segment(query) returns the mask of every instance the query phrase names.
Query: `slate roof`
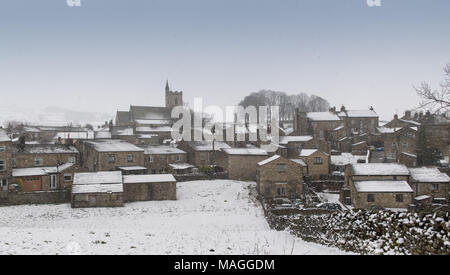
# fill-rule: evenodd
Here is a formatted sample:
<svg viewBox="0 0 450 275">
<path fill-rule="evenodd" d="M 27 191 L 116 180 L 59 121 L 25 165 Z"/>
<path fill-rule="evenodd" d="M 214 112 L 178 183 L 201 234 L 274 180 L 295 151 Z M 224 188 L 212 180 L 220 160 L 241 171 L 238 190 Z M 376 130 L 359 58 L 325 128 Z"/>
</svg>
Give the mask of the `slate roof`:
<svg viewBox="0 0 450 275">
<path fill-rule="evenodd" d="M 131 118 L 135 120 L 147 120 L 151 119 L 160 120 L 170 120 L 171 118 L 171 113 L 169 108 L 163 107 L 141 106 L 130 106 L 130 108 Z"/>
<path fill-rule="evenodd" d="M 15 154 L 77 154 L 80 152 L 73 146 L 69 146 L 57 144 L 26 144 L 23 150 L 20 150 L 18 144 L 13 144 L 12 149 L 12 153 Z"/>
</svg>

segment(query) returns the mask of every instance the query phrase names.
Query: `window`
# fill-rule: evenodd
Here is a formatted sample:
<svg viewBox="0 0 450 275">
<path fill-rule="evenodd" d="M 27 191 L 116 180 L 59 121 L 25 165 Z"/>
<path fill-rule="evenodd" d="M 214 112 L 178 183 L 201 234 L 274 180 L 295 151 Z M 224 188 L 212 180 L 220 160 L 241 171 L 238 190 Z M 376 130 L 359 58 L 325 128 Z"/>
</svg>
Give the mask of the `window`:
<svg viewBox="0 0 450 275">
<path fill-rule="evenodd" d="M 404 142 L 402 143 L 403 149 L 407 149 L 407 144 L 408 146 L 407 142 Z"/>
<path fill-rule="evenodd" d="M 41 158 L 35 158 L 35 166 L 43 166 L 43 159 Z"/>
<path fill-rule="evenodd" d="M 149 160 L 148 158 L 149 162 L 153 162 L 153 156 L 151 155 L 149 155 Z"/>
<path fill-rule="evenodd" d="M 284 185 L 278 185 L 277 184 L 276 189 L 277 196 L 286 196 L 286 186 Z"/>
<path fill-rule="evenodd" d="M 131 154 L 130 153 L 127 157 L 127 161 L 129 162 L 133 162 L 133 155 Z"/>
<path fill-rule="evenodd" d="M 64 174 L 64 181 L 67 182 L 71 182 L 72 180 L 72 174 L 68 173 L 70 174 Z"/>
<path fill-rule="evenodd" d="M 50 175 L 50 188 L 52 189 L 56 189 L 57 181 L 56 175 Z"/>
<path fill-rule="evenodd" d="M 5 160 L 0 160 L 0 171 L 2 171 L 6 170 L 6 164 Z"/>
<path fill-rule="evenodd" d="M 109 163 L 114 163 L 115 161 L 115 155 L 109 155 L 108 158 Z"/>
<path fill-rule="evenodd" d="M 367 197 L 367 202 L 374 202 L 375 200 L 375 195 L 373 194 L 368 194 Z"/>
<path fill-rule="evenodd" d="M 432 184 L 432 189 L 431 187 L 432 191 L 432 192 L 436 192 L 439 191 L 439 185 L 437 184 Z"/>
<path fill-rule="evenodd" d="M 7 179 L 0 179 L 0 186 L 3 190 L 7 189 L 8 183 Z"/>
<path fill-rule="evenodd" d="M 285 164 L 278 164 L 277 167 L 277 171 L 280 172 L 284 172 L 285 170 Z"/>
<path fill-rule="evenodd" d="M 206 154 L 204 153 L 200 153 L 200 160 L 204 161 L 205 159 L 206 161 Z"/>
<path fill-rule="evenodd" d="M 154 169 L 152 169 L 151 172 L 151 174 L 156 174 L 156 170 Z"/>
<path fill-rule="evenodd" d="M 403 202 L 403 194 L 396 194 L 396 202 Z"/>
<path fill-rule="evenodd" d="M 0 146 L 0 152 L 5 152 L 5 146 Z"/>
<path fill-rule="evenodd" d="M 162 155 L 160 157 L 160 161 L 165 161 L 166 160 L 166 156 Z"/>
<path fill-rule="evenodd" d="M 13 158 L 12 161 L 12 166 L 14 169 L 17 165 L 17 162 L 15 158 Z"/>
<path fill-rule="evenodd" d="M 176 161 L 181 161 L 182 159 L 181 155 L 177 155 L 176 157 Z"/>
<path fill-rule="evenodd" d="M 68 160 L 69 163 L 75 164 L 76 162 L 76 157 L 69 157 Z"/>
<path fill-rule="evenodd" d="M 314 160 L 314 164 L 319 165 L 319 164 L 323 164 L 323 161 L 321 157 L 315 157 Z"/>
<path fill-rule="evenodd" d="M 393 141 L 392 146 L 393 147 L 391 148 L 396 149 L 397 146 L 395 141 L 394 143 Z"/>
</svg>

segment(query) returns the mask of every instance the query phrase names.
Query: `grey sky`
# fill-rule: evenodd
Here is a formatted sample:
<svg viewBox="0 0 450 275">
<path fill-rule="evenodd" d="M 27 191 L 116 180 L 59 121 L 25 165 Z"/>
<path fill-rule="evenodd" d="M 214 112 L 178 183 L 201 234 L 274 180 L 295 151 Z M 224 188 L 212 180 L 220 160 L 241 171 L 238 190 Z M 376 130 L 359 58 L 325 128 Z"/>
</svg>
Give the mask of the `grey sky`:
<svg viewBox="0 0 450 275">
<path fill-rule="evenodd" d="M 118 109 L 126 110 L 130 104 L 141 105 L 164 105 L 164 82 L 168 77 L 172 88 L 185 91 L 185 100 L 192 103 L 194 97 L 203 97 L 205 104 L 235 105 L 248 93 L 264 89 L 284 91 L 291 94 L 300 92 L 313 93 L 329 100 L 332 105 L 344 104 L 351 108 L 368 108 L 371 104 L 383 119 L 389 119 L 394 112 L 413 107 L 419 103 L 411 86 L 425 80 L 435 85 L 443 78 L 442 68 L 450 61 L 450 0 L 382 0 L 382 7 L 368 7 L 365 0 L 283 0 L 230 0 L 224 1 L 176 0 L 81 0 L 82 6 L 69 8 L 64 0 L 0 0 L 0 105 L 51 106 L 55 105 L 82 111 L 95 111 L 113 113 Z"/>
</svg>

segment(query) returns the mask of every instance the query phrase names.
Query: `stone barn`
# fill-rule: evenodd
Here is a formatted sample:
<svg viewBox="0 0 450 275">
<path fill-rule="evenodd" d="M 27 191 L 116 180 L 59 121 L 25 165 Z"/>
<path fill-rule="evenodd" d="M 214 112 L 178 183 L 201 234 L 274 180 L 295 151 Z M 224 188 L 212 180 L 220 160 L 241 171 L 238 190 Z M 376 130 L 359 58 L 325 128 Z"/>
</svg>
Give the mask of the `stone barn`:
<svg viewBox="0 0 450 275">
<path fill-rule="evenodd" d="M 116 207 L 123 206 L 123 186 L 122 175 L 120 171 L 114 171 L 110 172 L 79 173 L 75 174 L 72 188 L 71 205 L 73 208 L 94 207 Z"/>
<path fill-rule="evenodd" d="M 123 176 L 124 194 L 124 201 L 128 202 L 135 201 L 163 200 L 176 200 L 176 180 L 172 174 L 152 174 L 150 175 L 131 175 Z"/>
</svg>

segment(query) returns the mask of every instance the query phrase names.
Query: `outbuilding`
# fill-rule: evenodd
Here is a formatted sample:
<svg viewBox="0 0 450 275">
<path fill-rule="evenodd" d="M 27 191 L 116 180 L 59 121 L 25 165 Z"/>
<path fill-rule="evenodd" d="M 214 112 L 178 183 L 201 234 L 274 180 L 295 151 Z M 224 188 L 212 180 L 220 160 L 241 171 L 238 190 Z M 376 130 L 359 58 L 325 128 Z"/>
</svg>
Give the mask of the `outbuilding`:
<svg viewBox="0 0 450 275">
<path fill-rule="evenodd" d="M 116 207 L 123 206 L 123 190 L 122 173 L 119 171 L 114 171 L 110 172 L 75 173 L 72 189 L 71 204 L 72 208 L 93 207 Z"/>
</svg>

